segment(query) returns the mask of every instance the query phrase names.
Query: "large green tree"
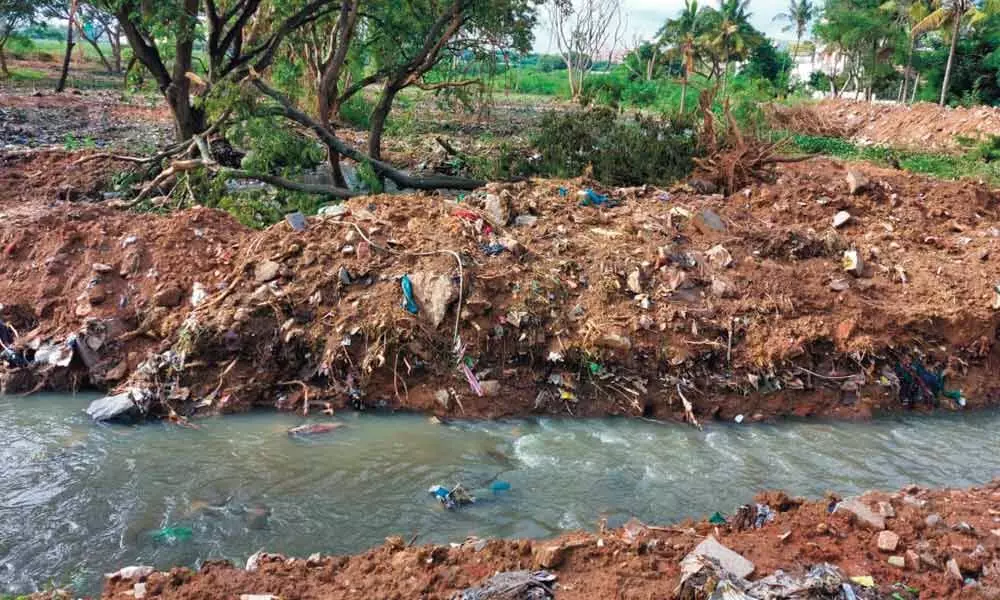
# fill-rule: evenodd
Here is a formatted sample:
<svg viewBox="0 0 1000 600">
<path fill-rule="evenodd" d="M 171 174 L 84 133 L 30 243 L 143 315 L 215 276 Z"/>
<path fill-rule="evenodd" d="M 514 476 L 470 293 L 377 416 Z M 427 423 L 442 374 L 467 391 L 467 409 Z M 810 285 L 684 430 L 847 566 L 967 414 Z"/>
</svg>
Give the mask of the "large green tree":
<svg viewBox="0 0 1000 600">
<path fill-rule="evenodd" d="M 99 5 L 116 16 L 137 61 L 147 69 L 155 80 L 172 112 L 178 138 L 185 140 L 207 128 L 205 109 L 198 99 L 192 97 L 192 85 L 198 81 L 194 50 L 196 43 L 203 43 L 207 62 L 205 90 L 228 78 L 238 78 L 251 72 L 263 72 L 271 65 L 282 43 L 290 33 L 334 10 L 339 6 L 327 0 L 170 0 L 100 0 Z"/>
</svg>

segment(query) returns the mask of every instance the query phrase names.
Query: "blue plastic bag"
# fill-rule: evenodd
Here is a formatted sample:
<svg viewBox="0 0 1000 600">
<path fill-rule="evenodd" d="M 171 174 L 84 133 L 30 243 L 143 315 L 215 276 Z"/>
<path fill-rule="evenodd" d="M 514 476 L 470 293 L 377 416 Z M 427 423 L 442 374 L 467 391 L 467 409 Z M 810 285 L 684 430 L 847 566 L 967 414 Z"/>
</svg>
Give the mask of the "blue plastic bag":
<svg viewBox="0 0 1000 600">
<path fill-rule="evenodd" d="M 412 314 L 417 314 L 419 310 L 414 298 L 413 293 L 412 283 L 407 275 L 404 274 L 401 279 L 401 285 L 404 298 L 403 304 L 406 310 Z"/>
</svg>

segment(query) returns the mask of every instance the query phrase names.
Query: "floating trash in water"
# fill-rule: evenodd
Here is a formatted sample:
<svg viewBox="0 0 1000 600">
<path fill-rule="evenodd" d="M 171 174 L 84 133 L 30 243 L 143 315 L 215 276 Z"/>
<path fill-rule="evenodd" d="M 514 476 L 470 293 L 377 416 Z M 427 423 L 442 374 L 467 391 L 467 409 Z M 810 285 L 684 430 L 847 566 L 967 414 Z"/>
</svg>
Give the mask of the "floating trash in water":
<svg viewBox="0 0 1000 600">
<path fill-rule="evenodd" d="M 171 527 L 165 527 L 153 532 L 152 537 L 155 541 L 170 544 L 188 541 L 193 537 L 193 531 L 191 528 L 182 526 L 173 526 Z"/>
</svg>

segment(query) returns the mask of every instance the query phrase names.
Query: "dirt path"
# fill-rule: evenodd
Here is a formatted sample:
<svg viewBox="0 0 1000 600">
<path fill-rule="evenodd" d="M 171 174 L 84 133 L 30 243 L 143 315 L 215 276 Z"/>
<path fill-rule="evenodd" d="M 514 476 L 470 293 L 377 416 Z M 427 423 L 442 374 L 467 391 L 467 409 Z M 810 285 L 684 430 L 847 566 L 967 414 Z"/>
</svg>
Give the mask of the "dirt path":
<svg viewBox="0 0 1000 600">
<path fill-rule="evenodd" d="M 151 415 L 187 416 L 267 406 L 293 410 L 408 409 L 459 417 L 537 414 L 637 415 L 685 421 L 687 400 L 696 419 L 757 420 L 792 414 L 859 418 L 880 410 L 980 407 L 998 403 L 998 311 L 994 308 L 1000 265 L 997 193 L 976 184 L 943 182 L 858 164 L 855 178 L 867 178 L 866 187 L 850 194 L 846 166 L 825 159 L 784 166 L 773 183 L 754 186 L 727 198 L 678 189 L 601 190 L 620 206 L 581 206 L 582 181 L 495 185 L 458 203 L 430 195 L 368 197 L 349 202 L 342 216 L 310 219 L 304 232 L 281 223 L 262 232 L 248 231 L 223 212 L 197 208 L 163 216 L 130 214 L 88 201 L 115 167 L 98 161 L 75 166 L 76 157 L 50 152 L 9 160 L 0 167 L 0 181 L 10 182 L 0 204 L 8 216 L 0 227 L 3 317 L 17 329 L 24 358 L 75 335 L 77 355 L 70 367 L 42 365 L 5 370 L 0 378 L 5 393 L 76 385 L 135 390 Z M 416 315 L 403 308 L 402 276 L 414 286 Z M 865 265 L 853 274 L 844 271 L 844 255 L 853 248 Z M 831 224 L 839 211 L 850 212 L 850 221 L 836 229 Z M 463 366 L 456 369 L 456 323 Z M 76 191 L 67 203 L 60 190 Z"/>
<path fill-rule="evenodd" d="M 681 560 L 709 535 L 754 564 L 750 580 L 760 581 L 780 570 L 801 584 L 810 570 L 825 563 L 839 568 L 805 595 L 766 597 L 775 598 L 844 598 L 843 585 L 849 586 L 855 597 L 896 599 L 993 598 L 1000 596 L 1000 533 L 996 523 L 1000 509 L 1000 482 L 982 488 L 930 491 L 912 487 L 895 494 L 872 493 L 856 500 L 834 498 L 807 503 L 779 493 L 767 493 L 727 517 L 727 523 L 684 523 L 671 527 L 650 527 L 634 521 L 617 530 L 572 534 L 548 541 L 508 540 L 469 541 L 462 545 L 407 547 L 402 538 L 388 538 L 384 545 L 354 556 L 295 559 L 274 555 L 258 557 L 252 571 L 212 560 L 196 572 L 179 568 L 141 578 L 147 598 L 182 599 L 230 599 L 253 593 L 306 600 L 311 598 L 446 599 L 503 571 L 545 568 L 556 576 L 555 597 L 561 600 L 608 598 L 705 600 L 720 577 L 742 587 L 746 582 L 707 568 L 692 577 L 676 596 L 682 573 Z M 103 598 L 123 598 L 134 592 L 138 580 L 114 578 L 107 582 Z M 761 504 L 775 513 L 772 520 L 762 516 Z M 773 592 L 790 587 L 775 585 Z M 750 600 L 765 596 L 738 596 Z"/>
</svg>

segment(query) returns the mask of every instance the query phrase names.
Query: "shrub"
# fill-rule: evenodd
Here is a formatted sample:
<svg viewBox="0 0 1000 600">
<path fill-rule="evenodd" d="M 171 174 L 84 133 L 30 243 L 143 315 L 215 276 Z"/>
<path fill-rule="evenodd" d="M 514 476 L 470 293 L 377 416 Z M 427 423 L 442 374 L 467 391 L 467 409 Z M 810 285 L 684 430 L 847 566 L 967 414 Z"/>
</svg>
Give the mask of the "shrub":
<svg viewBox="0 0 1000 600">
<path fill-rule="evenodd" d="M 594 177 L 604 183 L 611 185 L 667 184 L 687 175 L 691 171 L 695 145 L 691 129 L 678 122 L 664 121 L 639 115 L 619 118 L 615 111 L 604 107 L 585 111 L 548 113 L 542 119 L 540 132 L 533 141 L 541 157 L 535 166 L 539 173 L 550 176 L 571 177 L 579 176 L 588 166 L 592 167 Z"/>
</svg>

